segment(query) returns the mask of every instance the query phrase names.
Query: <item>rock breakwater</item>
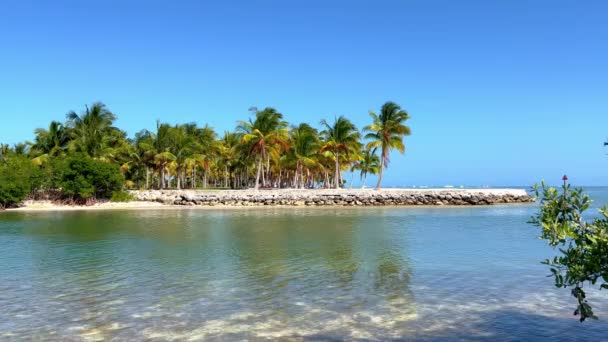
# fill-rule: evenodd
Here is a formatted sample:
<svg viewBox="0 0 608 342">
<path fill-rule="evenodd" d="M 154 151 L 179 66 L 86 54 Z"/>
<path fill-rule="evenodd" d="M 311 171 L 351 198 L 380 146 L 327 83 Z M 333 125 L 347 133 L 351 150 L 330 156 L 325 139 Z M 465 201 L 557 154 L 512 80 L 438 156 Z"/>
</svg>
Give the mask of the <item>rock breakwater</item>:
<svg viewBox="0 0 608 342">
<path fill-rule="evenodd" d="M 526 203 L 533 202 L 534 198 L 521 189 L 388 189 L 377 190 L 365 189 L 360 190 L 350 189 L 331 190 L 327 189 L 291 189 L 251 190 L 140 190 L 131 192 L 137 201 L 157 202 L 169 205 L 206 206 L 346 206 L 427 205 L 487 205 L 511 203 Z"/>
</svg>

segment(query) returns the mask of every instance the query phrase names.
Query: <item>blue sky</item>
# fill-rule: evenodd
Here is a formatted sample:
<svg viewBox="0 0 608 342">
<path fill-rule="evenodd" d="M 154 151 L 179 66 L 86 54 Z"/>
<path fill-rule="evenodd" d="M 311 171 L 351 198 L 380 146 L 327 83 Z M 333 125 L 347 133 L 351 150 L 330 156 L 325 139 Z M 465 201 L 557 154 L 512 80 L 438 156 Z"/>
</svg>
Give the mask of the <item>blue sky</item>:
<svg viewBox="0 0 608 342">
<path fill-rule="evenodd" d="M 386 1 L 289 1 L 281 0 L 237 1 L 46 1 L 4 0 L 0 4 L 0 142 L 13 143 L 32 138 L 34 128 L 47 126 L 51 120 L 63 120 L 68 110 L 80 111 L 88 102 L 103 101 L 119 118 L 117 125 L 131 135 L 142 128 L 153 128 L 156 121 L 209 123 L 218 131 L 234 128 L 236 120 L 247 119 L 249 106 L 278 108 L 291 123 L 306 122 L 317 125 L 320 120 L 344 114 L 361 127 L 369 122 L 368 110 L 376 110 L 387 100 L 395 101 L 410 112 L 413 135 L 405 140 L 408 148 L 405 156 L 394 154 L 386 178 L 386 185 L 527 185 L 542 179 L 558 181 L 565 172 L 575 184 L 608 185 L 608 150 L 601 145 L 608 136 L 608 25 L 605 20 L 608 1 L 452 1 L 448 0 Z"/>
</svg>

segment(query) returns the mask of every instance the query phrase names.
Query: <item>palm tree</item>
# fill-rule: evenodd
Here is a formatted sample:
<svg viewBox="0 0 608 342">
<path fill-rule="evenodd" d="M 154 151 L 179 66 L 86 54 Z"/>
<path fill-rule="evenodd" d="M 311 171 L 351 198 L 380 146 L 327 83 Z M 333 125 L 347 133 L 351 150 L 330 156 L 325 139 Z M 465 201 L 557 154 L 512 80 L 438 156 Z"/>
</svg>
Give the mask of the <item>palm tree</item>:
<svg viewBox="0 0 608 342">
<path fill-rule="evenodd" d="M 194 137 L 190 134 L 188 134 L 188 130 L 192 131 L 190 124 L 185 125 L 177 125 L 169 129 L 169 136 L 170 142 L 169 151 L 175 156 L 176 170 L 176 186 L 178 190 L 181 190 L 183 176 L 183 172 L 189 159 L 193 155 L 194 147 Z"/>
<path fill-rule="evenodd" d="M 332 125 L 328 124 L 326 120 L 322 120 L 321 123 L 325 129 L 320 133 L 324 139 L 324 144 L 320 150 L 326 152 L 331 152 L 335 164 L 334 185 L 335 189 L 339 189 L 340 185 L 340 160 L 341 154 L 347 156 L 354 149 L 360 149 L 360 133 L 352 122 L 343 116 L 336 118 Z"/>
<path fill-rule="evenodd" d="M 260 175 L 262 174 L 263 160 L 269 160 L 271 155 L 275 155 L 287 146 L 287 123 L 283 119 L 283 115 L 273 108 L 268 107 L 261 111 L 255 111 L 255 120 L 244 121 L 240 121 L 237 127 L 237 131 L 243 134 L 242 138 L 242 142 L 248 144 L 250 153 L 256 154 L 258 156 L 255 186 L 255 190 L 259 189 Z M 265 186 L 265 178 L 263 182 Z"/>
<path fill-rule="evenodd" d="M 359 148 L 360 149 L 351 149 L 350 154 L 349 152 L 348 159 L 347 157 L 345 162 L 350 163 L 350 167 L 351 177 L 349 188 L 351 189 L 353 188 L 354 180 L 354 172 L 363 159 L 363 154 L 366 152 Z"/>
<path fill-rule="evenodd" d="M 389 166 L 389 155 L 391 150 L 396 149 L 401 153 L 405 153 L 405 146 L 403 142 L 403 137 L 411 134 L 410 128 L 402 123 L 410 118 L 407 112 L 398 105 L 393 102 L 386 102 L 382 107 L 379 115 L 373 112 L 369 112 L 373 120 L 373 124 L 365 127 L 363 131 L 370 132 L 364 137 L 371 140 L 367 145 L 367 149 L 381 149 L 380 157 L 381 161 L 376 189 L 380 189 L 383 176 L 383 169 Z"/>
<path fill-rule="evenodd" d="M 379 156 L 369 149 L 365 149 L 362 154 L 362 159 L 355 165 L 354 169 L 359 170 L 360 174 L 361 184 L 362 182 L 361 188 L 365 188 L 365 185 L 367 174 L 378 174 L 380 167 L 380 160 Z"/>
<path fill-rule="evenodd" d="M 301 123 L 299 126 L 293 127 L 290 133 L 290 147 L 285 158 L 288 164 L 295 164 L 293 187 L 305 188 L 304 167 L 308 170 L 318 165 L 318 157 L 320 146 L 320 140 L 318 130 L 305 123 Z"/>
<path fill-rule="evenodd" d="M 166 186 L 165 181 L 165 172 L 169 164 L 177 159 L 174 154 L 170 152 L 171 144 L 171 126 L 167 124 L 157 121 L 157 131 L 154 137 L 153 143 L 154 149 L 154 160 L 159 172 L 159 188 L 163 190 Z"/>
<path fill-rule="evenodd" d="M 150 169 L 154 164 L 155 151 L 154 146 L 155 135 L 151 132 L 145 129 L 135 134 L 135 139 L 132 141 L 133 147 L 130 154 L 130 159 L 128 163 L 130 168 L 132 167 L 138 170 L 143 170 L 145 173 L 145 187 L 146 189 L 150 188 L 150 183 L 149 179 L 150 173 Z M 138 179 L 138 185 L 139 183 L 139 178 Z"/>
<path fill-rule="evenodd" d="M 29 144 L 27 143 L 17 143 L 13 145 L 12 152 L 16 155 L 20 156 L 24 156 L 28 154 L 29 150 Z"/>
<path fill-rule="evenodd" d="M 70 133 L 73 140 L 69 142 L 71 149 L 79 152 L 83 152 L 94 158 L 98 158 L 102 156 L 102 151 L 116 140 L 120 138 L 119 130 L 112 126 L 117 117 L 105 107 L 107 106 L 100 102 L 96 102 L 89 108 L 87 105 L 85 111 L 79 115 L 73 111 L 67 113 L 67 125 L 70 129 Z M 125 134 L 122 134 L 123 139 Z"/>
<path fill-rule="evenodd" d="M 197 128 L 191 131 L 194 139 L 195 149 L 195 153 L 192 157 L 194 163 L 193 172 L 193 181 L 196 177 L 196 165 L 200 166 L 203 170 L 203 187 L 208 187 L 208 177 L 212 164 L 214 164 L 214 159 L 219 153 L 220 147 L 220 143 L 216 140 L 217 134 L 210 125 L 206 125 L 201 128 Z"/>
<path fill-rule="evenodd" d="M 225 167 L 225 177 L 226 177 L 224 186 L 230 188 L 229 179 L 233 178 L 232 175 L 235 170 L 236 166 L 236 161 L 238 157 L 238 147 L 241 140 L 241 137 L 236 133 L 225 131 L 224 134 L 218 143 L 219 164 Z M 233 182 L 232 188 L 236 188 L 237 186 L 236 182 Z"/>
<path fill-rule="evenodd" d="M 70 139 L 66 127 L 58 121 L 52 121 L 49 126 L 48 130 L 41 128 L 36 129 L 35 132 L 36 137 L 32 146 L 32 151 L 38 155 L 56 156 L 62 154 L 66 148 Z"/>
</svg>

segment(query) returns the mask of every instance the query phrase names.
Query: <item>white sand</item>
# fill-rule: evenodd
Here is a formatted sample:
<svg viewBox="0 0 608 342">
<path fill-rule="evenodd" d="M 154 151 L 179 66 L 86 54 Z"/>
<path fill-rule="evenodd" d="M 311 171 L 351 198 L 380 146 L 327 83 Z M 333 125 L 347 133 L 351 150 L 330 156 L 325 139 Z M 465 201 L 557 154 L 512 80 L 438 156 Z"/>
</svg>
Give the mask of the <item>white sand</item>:
<svg viewBox="0 0 608 342">
<path fill-rule="evenodd" d="M 160 203 L 140 201 L 122 202 L 103 202 L 88 206 L 82 205 L 63 205 L 54 203 L 50 201 L 25 201 L 22 207 L 17 208 L 7 209 L 9 211 L 60 211 L 83 210 L 98 210 L 121 209 L 140 209 L 161 208 L 180 207 L 176 206 L 165 205 Z"/>
</svg>

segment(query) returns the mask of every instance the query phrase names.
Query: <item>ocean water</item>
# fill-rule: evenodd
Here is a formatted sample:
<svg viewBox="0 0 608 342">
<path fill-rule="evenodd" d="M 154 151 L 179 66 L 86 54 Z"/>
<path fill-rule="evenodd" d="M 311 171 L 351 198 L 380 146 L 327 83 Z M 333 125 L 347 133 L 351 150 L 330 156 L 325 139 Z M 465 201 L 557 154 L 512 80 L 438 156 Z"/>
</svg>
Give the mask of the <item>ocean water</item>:
<svg viewBox="0 0 608 342">
<path fill-rule="evenodd" d="M 571 314 L 576 305 L 568 290 L 555 288 L 547 268 L 539 262 L 556 253 L 538 238 L 539 229 L 526 223 L 537 207 L 533 204 L 483 207 L 299 208 L 207 209 L 53 212 L 0 212 L 0 340 L 121 340 L 182 341 L 290 340 L 339 341 L 346 340 L 467 341 L 555 341 L 608 340 L 608 291 L 589 291 L 589 298 L 600 320 L 581 323 Z M 588 188 L 597 206 L 608 203 L 608 188 Z"/>
</svg>

